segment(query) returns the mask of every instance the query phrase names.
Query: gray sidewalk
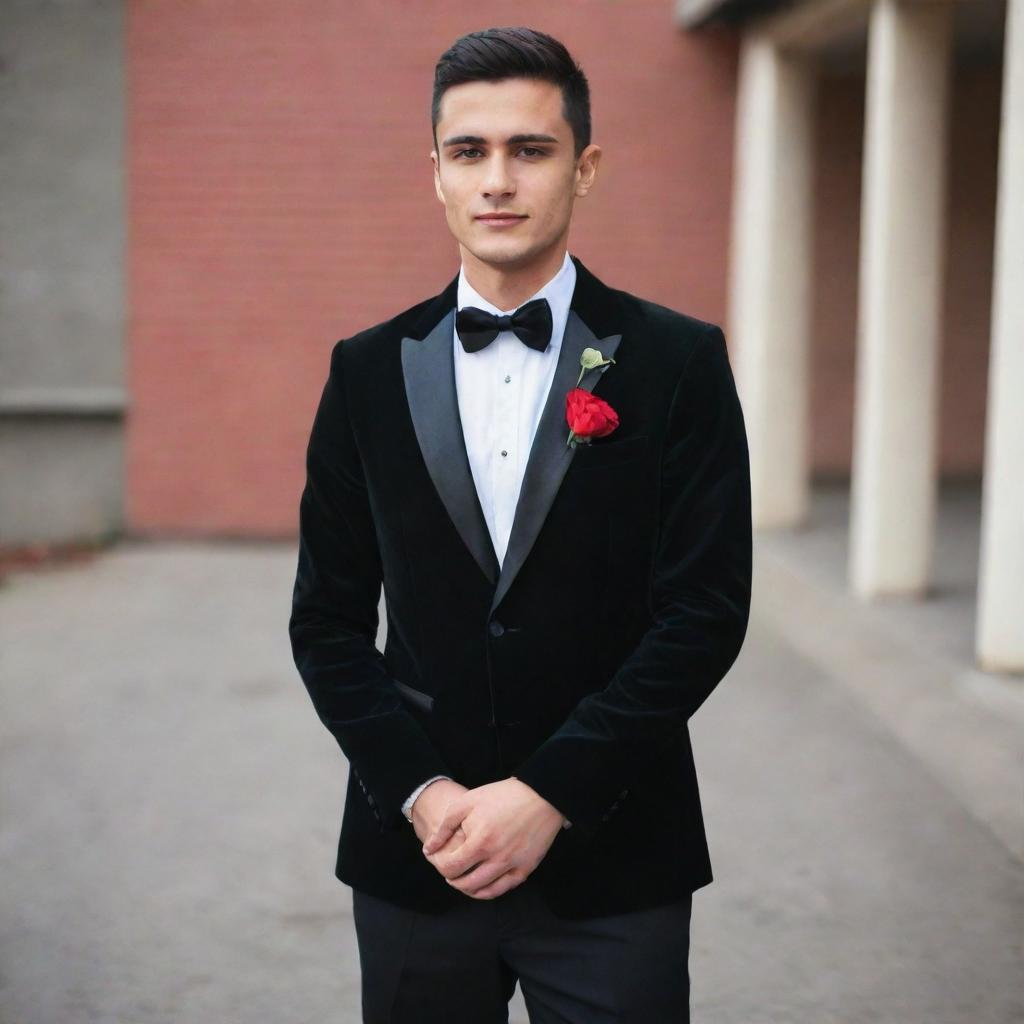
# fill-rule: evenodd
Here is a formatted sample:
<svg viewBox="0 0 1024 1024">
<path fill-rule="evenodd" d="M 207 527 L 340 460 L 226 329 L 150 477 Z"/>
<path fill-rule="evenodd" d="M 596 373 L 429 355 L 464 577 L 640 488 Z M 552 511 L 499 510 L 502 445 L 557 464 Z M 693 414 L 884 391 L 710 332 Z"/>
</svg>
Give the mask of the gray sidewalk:
<svg viewBox="0 0 1024 1024">
<path fill-rule="evenodd" d="M 318 721 L 290 658 L 286 628 L 295 560 L 291 545 L 128 543 L 85 565 L 13 575 L 0 590 L 0 809 L 0 1023 L 5 1024 L 345 1024 L 359 1021 L 358 969 L 347 888 L 332 877 L 346 771 L 339 749 Z M 857 686 L 856 644 L 847 637 L 833 672 L 821 650 L 838 610 L 803 580 L 783 542 L 758 542 L 758 577 L 751 631 L 738 664 L 691 722 L 716 881 L 695 895 L 691 961 L 694 1024 L 954 1024 L 1007 1024 L 1024 1020 L 1022 866 L 995 820 L 1011 822 L 998 794 L 996 818 L 984 808 L 984 772 L 1002 794 L 1002 758 L 959 786 L 942 761 L 978 756 L 977 739 L 987 722 L 1011 745 L 1020 734 L 1005 706 L 953 692 L 968 734 L 949 750 L 956 719 L 945 707 L 929 753 L 927 721 L 908 730 L 886 715 L 907 710 L 906 701 L 871 701 L 874 683 Z M 861 672 L 875 680 L 890 670 L 884 649 L 864 650 Z M 526 1021 L 517 993 L 511 1020 Z"/>
</svg>

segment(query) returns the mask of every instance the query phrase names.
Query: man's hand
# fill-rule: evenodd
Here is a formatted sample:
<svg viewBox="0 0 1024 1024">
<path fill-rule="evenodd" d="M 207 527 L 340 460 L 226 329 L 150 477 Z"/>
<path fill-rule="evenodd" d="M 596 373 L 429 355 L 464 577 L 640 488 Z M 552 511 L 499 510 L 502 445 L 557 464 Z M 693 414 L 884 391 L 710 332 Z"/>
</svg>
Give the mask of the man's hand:
<svg viewBox="0 0 1024 1024">
<path fill-rule="evenodd" d="M 435 831 L 442 821 L 452 801 L 469 790 L 461 784 L 449 779 L 437 779 L 423 789 L 412 805 L 411 812 L 413 826 L 418 838 L 423 842 Z M 459 847 L 466 837 L 460 827 L 453 833 L 445 849 L 451 851 Z"/>
<path fill-rule="evenodd" d="M 452 886 L 472 897 L 482 899 L 493 898 L 522 883 L 543 859 L 563 825 L 564 815 L 528 785 L 514 777 L 466 791 L 452 800 L 440 822 L 424 843 L 424 854 Z M 453 847 L 450 840 L 460 830 L 466 838 Z"/>
</svg>

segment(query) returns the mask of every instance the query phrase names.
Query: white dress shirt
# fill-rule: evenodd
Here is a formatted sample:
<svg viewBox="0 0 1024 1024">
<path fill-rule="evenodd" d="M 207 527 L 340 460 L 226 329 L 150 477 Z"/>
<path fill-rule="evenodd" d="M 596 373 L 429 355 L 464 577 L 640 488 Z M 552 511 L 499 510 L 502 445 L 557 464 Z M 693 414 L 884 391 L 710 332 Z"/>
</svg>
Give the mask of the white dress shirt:
<svg viewBox="0 0 1024 1024">
<path fill-rule="evenodd" d="M 530 348 L 510 330 L 502 330 L 490 344 L 477 352 L 467 353 L 453 328 L 454 364 L 458 405 L 469 462 L 482 509 L 499 564 L 503 563 L 528 458 L 555 370 L 577 276 L 568 251 L 557 274 L 525 302 L 545 297 L 552 312 L 552 341 L 543 352 Z M 457 295 L 457 310 L 470 305 L 497 315 L 511 315 L 515 310 L 501 310 L 482 297 L 467 281 L 464 266 L 460 270 Z M 408 818 L 414 801 L 428 784 L 446 776 L 438 775 L 423 782 L 402 806 Z"/>
<path fill-rule="evenodd" d="M 526 301 L 545 297 L 551 308 L 553 325 L 551 342 L 543 352 L 528 347 L 510 330 L 504 330 L 485 348 L 475 353 L 467 353 L 453 330 L 455 378 L 459 409 L 472 474 L 499 564 L 504 560 L 515 510 L 530 450 L 555 370 L 576 278 L 576 270 L 567 251 L 557 275 Z M 512 313 L 516 310 L 501 310 L 478 294 L 466 279 L 463 268 L 458 279 L 458 309 L 471 305 L 497 315 Z"/>
</svg>

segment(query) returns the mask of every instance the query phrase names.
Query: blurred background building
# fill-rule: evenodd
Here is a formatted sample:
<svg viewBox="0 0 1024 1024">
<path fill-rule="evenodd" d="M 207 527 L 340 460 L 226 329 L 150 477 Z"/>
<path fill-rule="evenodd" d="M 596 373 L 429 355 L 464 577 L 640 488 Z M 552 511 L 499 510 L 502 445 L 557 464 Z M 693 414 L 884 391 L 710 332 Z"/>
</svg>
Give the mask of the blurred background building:
<svg viewBox="0 0 1024 1024">
<path fill-rule="evenodd" d="M 961 549 L 975 549 L 970 616 L 978 665 L 994 670 L 1024 670 L 1024 501 L 1020 482 L 1024 451 L 1024 245 L 1024 14 L 1019 1 L 677 0 L 576 0 L 517 5 L 515 17 L 564 39 L 592 81 L 595 139 L 606 150 L 597 189 L 579 208 L 569 248 L 608 282 L 725 326 L 748 420 L 757 527 L 795 527 L 812 523 L 812 484 L 840 487 L 845 586 L 864 599 L 934 593 L 941 484 L 959 488 Z M 433 5 L 428 19 L 403 2 L 86 3 L 4 3 L 0 271 L 0 541 L 6 547 L 118 536 L 287 538 L 295 535 L 305 442 L 334 341 L 440 290 L 459 266 L 431 181 L 429 104 L 433 62 L 455 37 L 478 24 L 472 2 Z"/>
</svg>

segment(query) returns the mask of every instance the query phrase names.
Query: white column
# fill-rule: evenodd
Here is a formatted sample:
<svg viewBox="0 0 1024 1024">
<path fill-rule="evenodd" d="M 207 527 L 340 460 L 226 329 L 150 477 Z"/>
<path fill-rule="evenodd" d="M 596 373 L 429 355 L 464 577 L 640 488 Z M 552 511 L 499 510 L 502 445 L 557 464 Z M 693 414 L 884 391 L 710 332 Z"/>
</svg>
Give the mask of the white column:
<svg viewBox="0 0 1024 1024">
<path fill-rule="evenodd" d="M 921 4 L 876 0 L 869 21 L 864 167 L 862 191 L 856 395 L 851 500 L 850 574 L 853 591 L 865 598 L 888 594 L 918 595 L 927 588 L 934 530 L 941 293 L 944 241 L 949 75 L 952 10 L 945 2 Z"/>
<path fill-rule="evenodd" d="M 814 72 L 799 60 L 785 56 L 768 38 L 752 32 L 742 42 L 737 110 L 730 280 L 729 332 L 736 359 L 737 383 L 744 409 L 750 448 L 753 518 L 755 527 L 791 525 L 804 519 L 808 504 L 808 462 L 807 445 L 809 292 L 811 256 Z"/>
<path fill-rule="evenodd" d="M 976 652 L 980 666 L 990 671 L 1024 671 L 1024 402 L 1021 397 L 1024 392 L 1024 0 L 1007 0 L 996 224 L 992 329 L 988 385 Z"/>
</svg>

